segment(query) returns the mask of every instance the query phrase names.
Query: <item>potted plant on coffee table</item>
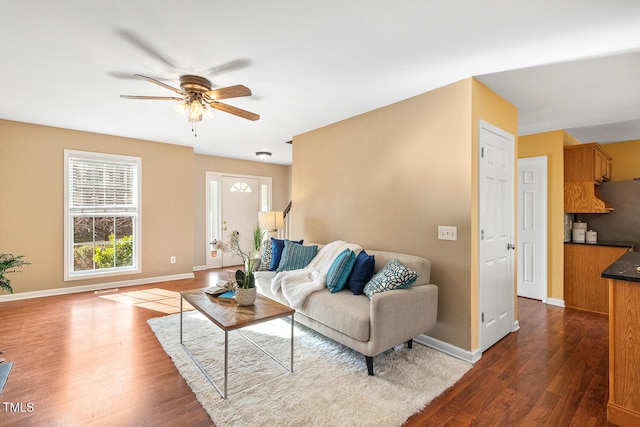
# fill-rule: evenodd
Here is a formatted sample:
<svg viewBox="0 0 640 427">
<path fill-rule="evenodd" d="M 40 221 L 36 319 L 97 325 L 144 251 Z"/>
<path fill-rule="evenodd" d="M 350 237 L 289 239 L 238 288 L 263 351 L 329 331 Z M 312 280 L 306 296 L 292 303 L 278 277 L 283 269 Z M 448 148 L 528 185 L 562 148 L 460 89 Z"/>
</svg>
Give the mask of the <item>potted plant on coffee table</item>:
<svg viewBox="0 0 640 427">
<path fill-rule="evenodd" d="M 18 272 L 17 268 L 18 268 L 24 265 L 29 265 L 30 263 L 23 260 L 24 256 L 15 256 L 9 253 L 2 252 L 4 253 L 0 253 L 0 289 L 8 292 L 13 294 L 13 290 L 10 284 L 10 280 L 4 276 L 5 274 L 14 272 Z"/>
<path fill-rule="evenodd" d="M 258 223 L 252 232 L 250 249 L 245 253 L 240 246 L 240 233 L 236 230 L 232 231 L 229 243 L 214 241 L 215 246 L 226 252 L 230 252 L 234 253 L 242 258 L 244 269 L 238 269 L 235 274 L 235 280 L 237 285 L 235 297 L 237 303 L 241 306 L 245 306 L 252 305 L 256 299 L 256 294 L 254 270 L 255 266 L 262 242 L 262 232 Z"/>
</svg>

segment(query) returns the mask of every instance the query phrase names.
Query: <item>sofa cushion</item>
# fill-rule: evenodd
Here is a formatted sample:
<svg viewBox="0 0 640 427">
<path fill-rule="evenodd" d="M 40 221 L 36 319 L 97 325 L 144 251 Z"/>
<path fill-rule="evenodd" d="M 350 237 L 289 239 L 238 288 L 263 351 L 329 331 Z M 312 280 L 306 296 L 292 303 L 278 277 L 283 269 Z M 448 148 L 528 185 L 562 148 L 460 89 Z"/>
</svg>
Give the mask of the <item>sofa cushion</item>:
<svg viewBox="0 0 640 427">
<path fill-rule="evenodd" d="M 284 248 L 284 244 L 285 240 L 283 239 L 279 239 L 271 238 L 272 250 L 272 256 L 271 263 L 269 269 L 271 271 L 276 271 L 279 265 Z M 301 240 L 294 243 L 302 244 L 304 240 Z"/>
<path fill-rule="evenodd" d="M 373 277 L 375 265 L 375 259 L 373 255 L 368 255 L 364 249 L 358 255 L 353 269 L 348 281 L 348 286 L 355 296 L 362 294 L 365 286 L 371 279 Z"/>
<path fill-rule="evenodd" d="M 328 270 L 326 280 L 327 286 L 331 293 L 335 293 L 343 290 L 354 266 L 356 259 L 355 253 L 350 249 L 346 249 L 337 256 Z"/>
<path fill-rule="evenodd" d="M 317 251 L 317 245 L 312 245 L 304 246 L 298 243 L 287 240 L 284 243 L 284 248 L 279 265 L 276 271 L 278 272 L 301 269 L 307 266 L 316 255 Z"/>
<path fill-rule="evenodd" d="M 272 244 L 270 240 L 266 240 L 268 241 L 263 242 L 262 249 L 261 261 L 257 271 L 268 271 L 270 267 L 272 258 Z"/>
<path fill-rule="evenodd" d="M 355 296 L 348 290 L 331 294 L 328 289 L 324 289 L 309 296 L 299 311 L 306 316 L 354 339 L 365 342 L 370 339 L 370 300 L 363 295 Z"/>
<path fill-rule="evenodd" d="M 396 289 L 400 289 L 409 287 L 416 281 L 418 274 L 414 271 L 405 267 L 396 259 L 392 259 L 365 285 L 364 292 L 370 299 L 375 293 Z"/>
</svg>

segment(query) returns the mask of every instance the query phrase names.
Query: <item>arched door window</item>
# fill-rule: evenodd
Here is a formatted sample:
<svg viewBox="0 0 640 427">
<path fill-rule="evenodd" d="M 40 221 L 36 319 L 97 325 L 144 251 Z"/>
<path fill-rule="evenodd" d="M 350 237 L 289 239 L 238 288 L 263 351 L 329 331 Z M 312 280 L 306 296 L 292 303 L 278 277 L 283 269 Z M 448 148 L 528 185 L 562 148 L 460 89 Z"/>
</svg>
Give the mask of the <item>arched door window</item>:
<svg viewBox="0 0 640 427">
<path fill-rule="evenodd" d="M 241 181 L 237 181 L 231 186 L 230 191 L 231 192 L 235 192 L 252 193 L 253 190 L 251 188 L 246 182 Z"/>
</svg>

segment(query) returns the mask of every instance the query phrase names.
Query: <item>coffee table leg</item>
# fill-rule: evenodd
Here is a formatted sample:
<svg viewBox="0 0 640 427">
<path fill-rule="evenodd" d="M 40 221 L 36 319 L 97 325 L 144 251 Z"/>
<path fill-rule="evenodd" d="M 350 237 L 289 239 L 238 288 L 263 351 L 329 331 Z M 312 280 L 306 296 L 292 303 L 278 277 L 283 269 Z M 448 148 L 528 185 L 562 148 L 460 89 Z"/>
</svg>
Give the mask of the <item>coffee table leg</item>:
<svg viewBox="0 0 640 427">
<path fill-rule="evenodd" d="M 291 317 L 291 342 L 290 363 L 290 372 L 293 373 L 293 369 L 294 351 L 294 315 L 292 312 Z"/>
<path fill-rule="evenodd" d="M 224 354 L 224 394 L 223 398 L 227 400 L 227 391 L 228 369 L 228 331 L 225 331 L 225 345 L 224 349 L 225 353 Z"/>
<path fill-rule="evenodd" d="M 181 293 L 180 298 L 180 344 L 183 344 L 183 298 Z"/>
</svg>

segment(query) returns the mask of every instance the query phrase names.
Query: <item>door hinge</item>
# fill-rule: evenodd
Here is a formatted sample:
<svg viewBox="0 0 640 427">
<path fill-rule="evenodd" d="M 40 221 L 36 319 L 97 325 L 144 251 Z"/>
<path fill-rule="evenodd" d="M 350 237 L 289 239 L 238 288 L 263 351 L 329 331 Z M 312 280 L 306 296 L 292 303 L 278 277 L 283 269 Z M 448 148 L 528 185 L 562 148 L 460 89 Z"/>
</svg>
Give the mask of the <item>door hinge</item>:
<svg viewBox="0 0 640 427">
<path fill-rule="evenodd" d="M 481 322 L 484 323 L 484 312 L 482 312 L 481 315 Z"/>
<path fill-rule="evenodd" d="M 484 147 L 481 147 L 480 157 L 483 158 L 484 158 Z"/>
<path fill-rule="evenodd" d="M 484 229 L 482 229 L 481 232 L 481 240 L 484 240 Z"/>
</svg>

